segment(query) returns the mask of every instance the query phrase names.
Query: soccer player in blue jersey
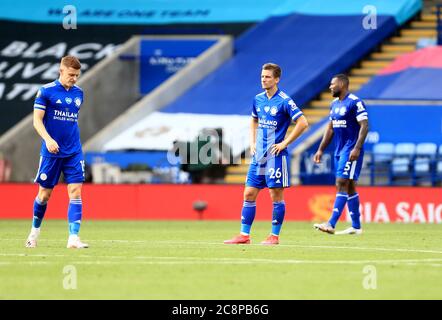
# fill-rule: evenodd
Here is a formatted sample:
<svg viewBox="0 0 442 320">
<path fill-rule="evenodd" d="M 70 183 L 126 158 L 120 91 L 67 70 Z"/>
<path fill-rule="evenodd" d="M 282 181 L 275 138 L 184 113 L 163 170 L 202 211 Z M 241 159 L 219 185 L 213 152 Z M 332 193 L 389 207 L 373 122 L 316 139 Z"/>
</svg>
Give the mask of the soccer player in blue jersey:
<svg viewBox="0 0 442 320">
<path fill-rule="evenodd" d="M 80 75 L 81 64 L 75 56 L 67 56 L 61 59 L 60 68 L 60 76 L 58 80 L 45 85 L 38 91 L 34 105 L 34 117 L 33 123 L 36 130 L 42 139 L 40 163 L 35 181 L 39 184 L 38 194 L 34 201 L 32 228 L 25 245 L 29 248 L 37 247 L 37 242 L 40 232 L 40 227 L 53 189 L 58 182 L 61 173 L 63 172 L 69 197 L 68 217 L 69 227 L 69 235 L 67 248 L 88 248 L 87 244 L 82 242 L 78 236 L 82 215 L 82 207 L 81 192 L 84 179 L 84 162 L 78 124 L 79 111 L 83 102 L 83 90 L 75 85 Z"/>
<path fill-rule="evenodd" d="M 302 112 L 291 98 L 277 87 L 281 76 L 281 69 L 277 64 L 269 63 L 262 66 L 261 79 L 262 87 L 265 91 L 255 96 L 253 103 L 251 117 L 250 142 L 252 159 L 247 176 L 244 192 L 244 201 L 241 216 L 241 230 L 239 235 L 229 240 L 224 241 L 225 244 L 249 244 L 251 227 L 254 220 L 256 209 L 256 199 L 261 189 L 268 187 L 273 204 L 273 214 L 271 234 L 261 243 L 265 245 L 279 245 L 279 236 L 285 213 L 285 204 L 283 194 L 284 188 L 290 187 L 290 175 L 287 146 L 299 137 L 308 127 L 308 123 Z M 291 133 L 285 138 L 287 130 L 292 121 L 297 123 Z"/>
<path fill-rule="evenodd" d="M 368 114 L 364 102 L 352 93 L 349 93 L 349 80 L 346 75 L 341 74 L 334 76 L 329 87 L 334 98 L 330 108 L 329 124 L 314 158 L 315 163 L 320 163 L 324 151 L 331 141 L 334 135 L 336 139 L 335 161 L 336 173 L 336 182 L 337 192 L 332 214 L 330 220 L 326 223 L 314 224 L 314 229 L 331 234 L 335 233 L 335 227 L 338 221 L 346 204 L 347 204 L 352 221 L 352 226 L 335 234 L 362 234 L 362 230 L 360 221 L 359 202 L 359 196 L 356 190 L 356 182 L 361 171 L 364 153 L 363 147 L 368 131 Z"/>
</svg>

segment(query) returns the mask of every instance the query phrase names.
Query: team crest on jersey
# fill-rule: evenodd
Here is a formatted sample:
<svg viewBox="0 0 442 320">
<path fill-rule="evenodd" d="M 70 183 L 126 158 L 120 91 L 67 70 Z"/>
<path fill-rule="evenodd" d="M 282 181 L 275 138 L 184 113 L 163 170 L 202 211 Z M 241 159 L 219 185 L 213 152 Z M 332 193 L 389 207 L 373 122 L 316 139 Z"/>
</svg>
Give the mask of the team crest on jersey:
<svg viewBox="0 0 442 320">
<path fill-rule="evenodd" d="M 72 103 L 72 99 L 68 97 L 66 97 L 65 100 L 68 104 L 71 104 Z"/>
<path fill-rule="evenodd" d="M 270 109 L 270 107 L 269 106 L 265 106 L 264 109 L 265 112 L 268 113 Z"/>
<path fill-rule="evenodd" d="M 79 108 L 81 104 L 81 99 L 77 97 L 78 98 L 75 98 L 74 102 L 77 108 Z"/>
<path fill-rule="evenodd" d="M 346 111 L 346 107 L 341 107 L 339 111 L 339 114 L 342 116 L 344 116 L 347 110 Z"/>
<path fill-rule="evenodd" d="M 276 106 L 272 106 L 270 110 L 270 114 L 273 116 L 275 116 L 278 110 Z"/>
</svg>

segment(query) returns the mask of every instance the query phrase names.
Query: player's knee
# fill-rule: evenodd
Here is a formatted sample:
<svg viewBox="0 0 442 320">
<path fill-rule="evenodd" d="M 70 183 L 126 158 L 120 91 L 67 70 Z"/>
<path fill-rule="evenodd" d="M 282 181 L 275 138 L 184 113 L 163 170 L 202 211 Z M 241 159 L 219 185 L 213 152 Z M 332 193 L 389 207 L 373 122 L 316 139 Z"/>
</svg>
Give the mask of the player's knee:
<svg viewBox="0 0 442 320">
<path fill-rule="evenodd" d="M 39 194 L 39 196 L 38 197 L 41 202 L 48 202 L 50 198 L 50 194 Z"/>
<path fill-rule="evenodd" d="M 344 179 L 339 179 L 336 181 L 336 185 L 338 192 L 348 192 L 348 189 L 349 185 L 348 180 Z"/>
<path fill-rule="evenodd" d="M 354 182 L 350 182 L 348 186 L 348 193 L 349 195 L 357 193 L 356 192 L 356 188 Z"/>
<path fill-rule="evenodd" d="M 271 190 L 270 195 L 272 202 L 280 202 L 284 200 L 283 193 L 283 191 L 281 190 L 275 191 L 277 190 Z"/>
<path fill-rule="evenodd" d="M 257 196 L 256 192 L 252 190 L 245 190 L 244 193 L 244 200 L 249 201 L 254 201 L 256 200 L 256 196 Z"/>
<path fill-rule="evenodd" d="M 52 191 L 51 189 L 42 189 L 44 190 L 40 190 L 38 194 L 38 199 L 43 202 L 48 202 L 50 198 Z"/>
</svg>

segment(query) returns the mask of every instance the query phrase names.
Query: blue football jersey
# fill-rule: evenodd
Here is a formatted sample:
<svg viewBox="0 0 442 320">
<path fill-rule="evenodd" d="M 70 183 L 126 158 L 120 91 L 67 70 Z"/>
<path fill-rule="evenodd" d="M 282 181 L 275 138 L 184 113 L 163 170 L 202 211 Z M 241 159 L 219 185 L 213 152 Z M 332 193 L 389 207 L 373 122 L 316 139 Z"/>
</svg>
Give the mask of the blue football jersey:
<svg viewBox="0 0 442 320">
<path fill-rule="evenodd" d="M 82 151 L 80 139 L 80 134 L 78 124 L 79 111 L 83 102 L 83 90 L 77 86 L 73 86 L 68 90 L 64 88 L 60 82 L 57 80 L 43 86 L 38 92 L 34 105 L 34 109 L 44 110 L 45 114 L 43 120 L 44 125 L 48 133 L 59 145 L 59 152 L 55 154 L 50 153 L 47 149 L 44 140 L 42 141 L 41 152 L 41 156 L 52 157 L 66 157 Z"/>
<path fill-rule="evenodd" d="M 258 130 L 256 138 L 256 153 L 253 160 L 259 162 L 265 162 L 266 159 L 272 156 L 269 151 L 272 145 L 283 141 L 291 121 L 296 121 L 303 113 L 289 96 L 282 91 L 278 89 L 274 96 L 269 99 L 264 91 L 263 92 L 255 96 L 251 116 L 258 119 Z M 285 155 L 287 154 L 287 150 L 283 149 L 280 154 Z"/>
<path fill-rule="evenodd" d="M 329 118 L 332 123 L 333 127 L 335 142 L 336 146 L 335 153 L 336 156 L 349 153 L 354 147 L 358 139 L 360 126 L 358 122 L 364 120 L 368 120 L 368 114 L 364 102 L 353 94 L 349 93 L 342 101 L 337 98 L 332 102 L 330 109 L 330 114 Z"/>
</svg>

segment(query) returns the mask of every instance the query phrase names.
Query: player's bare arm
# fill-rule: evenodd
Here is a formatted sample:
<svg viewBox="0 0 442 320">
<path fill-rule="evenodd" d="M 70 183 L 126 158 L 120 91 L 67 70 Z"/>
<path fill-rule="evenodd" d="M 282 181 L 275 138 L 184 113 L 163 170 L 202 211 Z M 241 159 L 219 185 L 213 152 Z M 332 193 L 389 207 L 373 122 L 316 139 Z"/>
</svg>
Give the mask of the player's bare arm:
<svg viewBox="0 0 442 320">
<path fill-rule="evenodd" d="M 256 152 L 256 135 L 258 127 L 258 119 L 253 117 L 252 116 L 250 131 L 250 149 L 251 155 L 254 155 Z"/>
<path fill-rule="evenodd" d="M 279 155 L 279 153 L 283 150 L 300 136 L 307 129 L 309 125 L 307 120 L 305 116 L 302 115 L 296 120 L 294 129 L 291 132 L 281 143 L 273 145 L 271 153 L 275 155 Z"/>
<path fill-rule="evenodd" d="M 314 159 L 315 163 L 320 163 L 322 158 L 323 152 L 330 143 L 333 137 L 333 133 L 334 134 L 332 122 L 330 121 L 326 130 L 324 133 L 322 140 L 318 149 L 314 156 Z"/>
<path fill-rule="evenodd" d="M 359 132 L 358 139 L 353 150 L 351 152 L 349 157 L 349 161 L 353 161 L 357 160 L 360 154 L 360 152 L 367 136 L 369 127 L 368 124 L 368 120 L 363 120 L 358 122 L 360 126 Z"/>
<path fill-rule="evenodd" d="M 33 123 L 34 127 L 39 135 L 40 135 L 45 142 L 47 148 L 49 152 L 55 154 L 59 152 L 59 147 L 57 142 L 53 139 L 52 138 L 47 131 L 43 123 L 43 119 L 45 114 L 45 110 L 34 109 L 33 118 Z"/>
</svg>

